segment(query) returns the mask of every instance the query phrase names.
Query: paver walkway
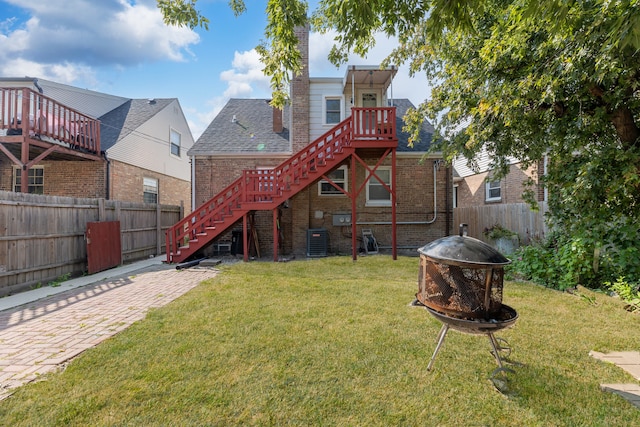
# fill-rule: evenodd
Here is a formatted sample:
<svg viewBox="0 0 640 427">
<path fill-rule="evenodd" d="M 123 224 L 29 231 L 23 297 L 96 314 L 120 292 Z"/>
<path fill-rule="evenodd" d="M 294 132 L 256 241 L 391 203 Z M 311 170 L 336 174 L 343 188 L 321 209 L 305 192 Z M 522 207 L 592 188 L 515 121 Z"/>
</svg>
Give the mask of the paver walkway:
<svg viewBox="0 0 640 427">
<path fill-rule="evenodd" d="M 199 284 L 203 280 L 214 277 L 217 269 L 202 267 L 179 270 L 167 265 L 155 265 L 117 277 L 69 290 L 0 312 L 0 401 L 10 395 L 14 389 L 45 374 L 59 369 L 62 364 L 126 328 L 136 321 L 144 318 L 150 308 L 162 306 L 174 300 Z"/>
<path fill-rule="evenodd" d="M 636 380 L 640 380 L 640 352 L 636 351 L 632 351 L 605 353 L 591 351 L 590 355 L 597 359 L 605 362 L 612 363 L 626 371 L 633 376 Z M 600 384 L 601 390 L 618 394 L 640 409 L 640 385 L 636 383 L 628 383 L 624 384 Z"/>
</svg>

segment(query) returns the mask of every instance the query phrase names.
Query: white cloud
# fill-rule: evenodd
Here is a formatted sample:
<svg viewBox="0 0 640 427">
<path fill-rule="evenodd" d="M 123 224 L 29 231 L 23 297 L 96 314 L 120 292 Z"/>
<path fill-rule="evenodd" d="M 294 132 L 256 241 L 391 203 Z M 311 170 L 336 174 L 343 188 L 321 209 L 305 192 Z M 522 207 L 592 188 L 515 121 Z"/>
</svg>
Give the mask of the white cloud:
<svg viewBox="0 0 640 427">
<path fill-rule="evenodd" d="M 141 1 L 105 0 L 96 1 L 78 0 L 11 0 L 7 2 L 26 11 L 31 17 L 22 23 L 14 18 L 7 18 L 0 26 L 0 65 L 18 59 L 41 64 L 55 64 L 62 59 L 70 63 L 84 66 L 119 65 L 129 66 L 159 60 L 182 61 L 190 46 L 199 42 L 199 35 L 187 28 L 169 27 L 163 23 L 162 16 L 154 1 Z"/>
<path fill-rule="evenodd" d="M 258 53 L 253 49 L 249 51 L 240 52 L 236 51 L 231 64 L 232 68 L 221 72 L 219 76 L 221 82 L 226 83 L 226 88 L 220 96 L 217 96 L 207 101 L 207 111 L 203 113 L 194 112 L 192 116 L 194 119 L 190 121 L 190 126 L 195 139 L 199 137 L 214 118 L 224 106 L 230 98 L 270 98 L 271 94 L 269 79 L 262 71 L 263 65 L 260 61 Z"/>
</svg>

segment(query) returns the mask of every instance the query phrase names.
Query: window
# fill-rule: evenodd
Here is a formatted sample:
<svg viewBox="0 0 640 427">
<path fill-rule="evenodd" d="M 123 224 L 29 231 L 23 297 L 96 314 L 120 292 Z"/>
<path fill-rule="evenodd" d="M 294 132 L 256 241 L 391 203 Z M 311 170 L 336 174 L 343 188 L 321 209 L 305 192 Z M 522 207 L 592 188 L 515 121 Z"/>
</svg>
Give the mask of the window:
<svg viewBox="0 0 640 427">
<path fill-rule="evenodd" d="M 452 208 L 457 208 L 458 206 L 458 185 L 456 184 L 454 184 L 453 189 L 453 195 L 452 200 L 453 204 Z"/>
<path fill-rule="evenodd" d="M 486 197 L 486 201 L 501 201 L 501 184 L 499 180 L 495 181 L 486 181 L 485 185 Z"/>
<path fill-rule="evenodd" d="M 180 157 L 181 143 L 181 134 L 176 131 L 172 129 L 170 131 L 170 144 L 171 154 Z"/>
<path fill-rule="evenodd" d="M 346 191 L 348 190 L 347 185 L 347 178 L 348 170 L 347 166 L 341 166 L 341 167 L 331 172 L 327 176 L 334 184 Z M 326 180 L 321 180 L 318 185 L 318 194 L 321 195 L 343 195 L 343 193 Z"/>
<path fill-rule="evenodd" d="M 28 171 L 28 193 L 37 194 L 44 194 L 44 168 L 41 166 L 33 166 Z M 13 184 L 14 192 L 20 192 L 22 180 L 20 168 L 15 167 L 14 169 Z"/>
<path fill-rule="evenodd" d="M 391 168 L 383 166 L 377 169 L 375 173 L 380 179 L 379 181 L 374 175 L 367 181 L 366 192 L 366 205 L 371 206 L 391 206 L 391 194 L 383 185 L 383 183 L 390 187 L 391 187 Z"/>
<path fill-rule="evenodd" d="M 341 98 L 325 98 L 325 124 L 338 124 L 341 120 Z"/>
<path fill-rule="evenodd" d="M 144 177 L 143 180 L 143 202 L 148 203 L 158 203 L 158 180 Z"/>
</svg>

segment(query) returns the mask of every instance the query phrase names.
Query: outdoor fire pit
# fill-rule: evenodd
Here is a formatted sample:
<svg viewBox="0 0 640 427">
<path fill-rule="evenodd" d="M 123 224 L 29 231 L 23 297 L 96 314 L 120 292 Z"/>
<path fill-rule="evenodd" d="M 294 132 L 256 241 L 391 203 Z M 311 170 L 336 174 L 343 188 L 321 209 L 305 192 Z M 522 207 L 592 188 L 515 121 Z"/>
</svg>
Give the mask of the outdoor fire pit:
<svg viewBox="0 0 640 427">
<path fill-rule="evenodd" d="M 487 336 L 491 344 L 493 355 L 499 367 L 497 371 L 504 369 L 500 353 L 510 353 L 510 349 L 505 340 L 496 338 L 493 333 L 512 326 L 518 318 L 517 312 L 512 308 L 502 303 L 503 289 L 504 266 L 511 262 L 492 247 L 481 241 L 466 235 L 466 224 L 460 224 L 460 235 L 442 238 L 434 241 L 419 249 L 420 257 L 420 266 L 416 304 L 424 306 L 430 314 L 443 324 L 439 334 L 436 348 L 426 369 L 430 370 L 450 328 L 466 333 Z"/>
</svg>

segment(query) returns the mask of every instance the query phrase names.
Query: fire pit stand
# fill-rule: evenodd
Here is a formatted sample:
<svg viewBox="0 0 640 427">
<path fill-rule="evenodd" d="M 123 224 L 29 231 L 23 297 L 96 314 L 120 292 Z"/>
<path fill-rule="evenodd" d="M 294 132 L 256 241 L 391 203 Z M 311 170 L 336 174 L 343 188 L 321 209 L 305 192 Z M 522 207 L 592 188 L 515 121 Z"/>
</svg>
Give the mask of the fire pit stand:
<svg viewBox="0 0 640 427">
<path fill-rule="evenodd" d="M 500 353 L 510 354 L 511 349 L 506 341 L 494 336 L 495 332 L 510 327 L 516 322 L 518 315 L 514 309 L 502 303 L 504 266 L 512 262 L 492 247 L 482 241 L 466 236 L 466 224 L 460 224 L 460 236 L 450 236 L 436 240 L 419 249 L 420 257 L 420 267 L 416 303 L 425 307 L 430 314 L 443 324 L 437 339 L 437 345 L 427 367 L 430 370 L 450 328 L 470 334 L 487 336 L 498 367 L 494 373 L 511 370 L 504 368 Z"/>
<path fill-rule="evenodd" d="M 488 338 L 492 349 L 492 353 L 500 369 L 505 369 L 503 365 L 500 353 L 505 352 L 507 356 L 510 354 L 511 350 L 506 340 L 494 337 L 494 332 L 507 328 L 513 325 L 517 319 L 517 314 L 515 310 L 507 305 L 503 305 L 500 314 L 500 319 L 481 320 L 477 319 L 469 320 L 456 318 L 442 313 L 425 306 L 428 312 L 443 324 L 437 339 L 437 345 L 427 367 L 430 372 L 436 357 L 450 328 L 469 334 L 480 335 L 485 334 Z"/>
</svg>

